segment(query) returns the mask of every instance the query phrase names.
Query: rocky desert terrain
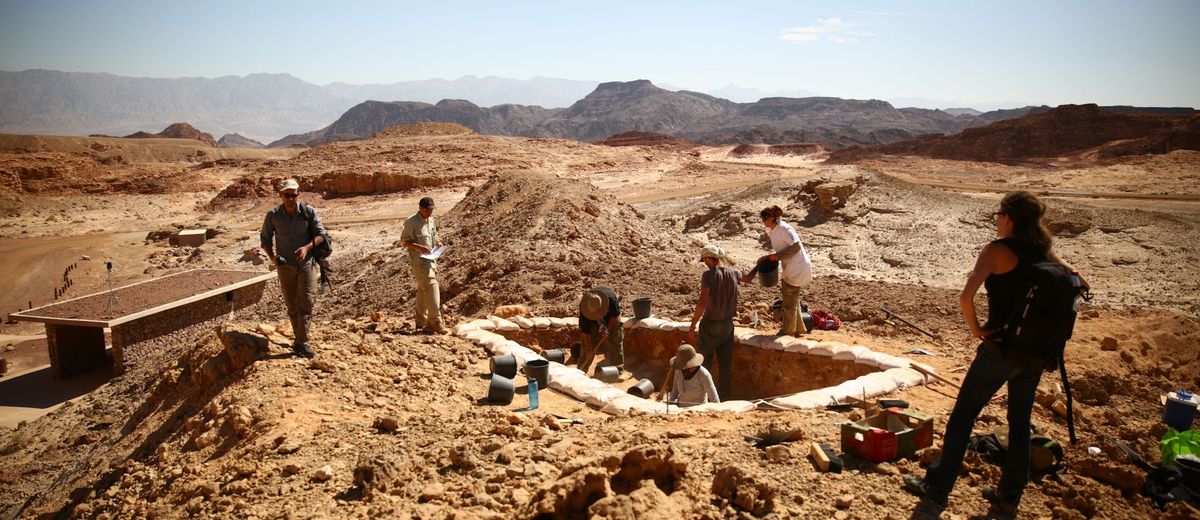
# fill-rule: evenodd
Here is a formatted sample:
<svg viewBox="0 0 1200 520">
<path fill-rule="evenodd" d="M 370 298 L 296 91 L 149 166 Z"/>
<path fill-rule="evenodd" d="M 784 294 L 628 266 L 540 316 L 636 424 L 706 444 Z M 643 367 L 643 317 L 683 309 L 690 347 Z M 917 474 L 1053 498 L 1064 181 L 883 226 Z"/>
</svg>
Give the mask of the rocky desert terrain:
<svg viewBox="0 0 1200 520">
<path fill-rule="evenodd" d="M 1002 164 L 974 158 L 869 153 L 832 163 L 821 146 L 707 146 L 649 135 L 629 135 L 605 145 L 557 139 L 481 135 L 456 124 L 424 123 L 386 129 L 371 137 L 301 149 L 215 148 L 190 140 L 0 136 L 0 273 L 0 311 L 49 304 L 65 267 L 76 264 L 66 299 L 106 288 L 104 261 L 112 261 L 118 286 L 198 267 L 268 272 L 257 253 L 259 227 L 281 179 L 299 178 L 304 200 L 318 208 L 335 242 L 333 292 L 320 297 L 313 337 L 318 356 L 311 360 L 291 356 L 289 326 L 273 282 L 261 305 L 142 344 L 126 373 L 44 415 L 0 431 L 0 518 L 325 518 L 358 517 L 473 518 L 967 518 L 994 515 L 980 490 L 998 479 L 999 467 L 969 454 L 963 476 L 944 510 L 901 491 L 901 479 L 934 461 L 956 389 L 936 381 L 892 394 L 935 420 L 935 445 L 896 462 L 875 464 L 848 455 L 843 473 L 820 473 L 807 458 L 810 441 L 839 446 L 839 427 L 863 415 L 858 409 L 610 416 L 561 394 L 543 390 L 540 409 L 526 412 L 523 393 L 510 406 L 487 404 L 489 362 L 483 349 L 459 337 L 416 334 L 410 318 L 414 286 L 398 233 L 422 196 L 433 196 L 447 254 L 440 263 L 443 308 L 453 325 L 489 315 L 500 305 L 522 304 L 535 316 L 574 317 L 581 291 L 596 284 L 613 287 L 626 302 L 649 296 L 659 317 L 687 321 L 698 294 L 700 246 L 717 242 L 746 270 L 763 251 L 759 208 L 779 204 L 813 256 L 815 277 L 803 300 L 842 319 L 841 330 L 812 332 L 813 339 L 861 345 L 928 363 L 949 379 L 960 379 L 975 347 L 959 314 L 957 295 L 979 249 L 995 235 L 989 216 L 1007 190 L 1028 189 L 1044 195 L 1058 253 L 1084 271 L 1097 297 L 1084 309 L 1066 356 L 1075 398 L 1079 444 L 1068 444 L 1065 419 L 1055 411 L 1057 375 L 1046 374 L 1033 422 L 1065 445 L 1066 471 L 1034 478 L 1020 507 L 1021 518 L 1196 518 L 1200 511 L 1178 501 L 1161 510 L 1140 492 L 1146 473 L 1122 455 L 1118 440 L 1154 463 L 1162 433 L 1160 394 L 1200 386 L 1198 247 L 1200 152 L 1056 157 Z M 0 395 L 22 390 L 13 374 L 45 364 L 42 326 L 22 322 L 0 325 L 0 344 L 13 346 L 10 376 L 0 379 Z M 771 334 L 778 326 L 768 309 L 779 291 L 752 285 L 742 290 L 738 323 Z M 184 228 L 212 228 L 214 236 L 201 247 L 172 247 L 165 237 Z M 794 429 L 803 440 L 761 450 L 743 437 Z M 975 425 L 979 433 L 1005 422 L 1003 390 Z M 885 316 L 881 306 L 936 335 L 934 339 Z"/>
</svg>

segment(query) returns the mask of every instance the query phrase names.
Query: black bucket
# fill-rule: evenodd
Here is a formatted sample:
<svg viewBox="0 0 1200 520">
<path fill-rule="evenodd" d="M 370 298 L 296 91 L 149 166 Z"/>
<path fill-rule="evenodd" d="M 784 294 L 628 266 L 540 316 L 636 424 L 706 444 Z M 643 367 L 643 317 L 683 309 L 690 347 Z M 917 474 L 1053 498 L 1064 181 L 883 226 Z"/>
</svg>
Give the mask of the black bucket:
<svg viewBox="0 0 1200 520">
<path fill-rule="evenodd" d="M 549 388 L 549 361 L 542 359 L 534 359 L 527 362 L 524 368 L 525 374 L 527 378 L 537 380 L 539 388 Z"/>
<path fill-rule="evenodd" d="M 490 384 L 487 398 L 489 402 L 508 405 L 512 402 L 515 389 L 515 384 L 513 380 L 493 373 Z"/>
<path fill-rule="evenodd" d="M 546 350 L 541 353 L 542 357 L 548 361 L 562 364 L 565 361 L 566 355 L 565 351 L 561 349 L 549 349 L 551 350 Z"/>
<path fill-rule="evenodd" d="M 644 398 L 648 398 L 655 390 L 655 384 L 649 379 L 641 379 L 638 383 L 628 389 L 628 393 L 637 397 Z"/>
<path fill-rule="evenodd" d="M 780 262 L 766 260 L 759 263 L 757 268 L 757 272 L 760 282 L 763 287 L 773 287 L 778 284 L 780 271 Z"/>
<path fill-rule="evenodd" d="M 494 356 L 490 360 L 491 373 L 510 379 L 516 376 L 518 372 L 518 362 L 515 356 L 511 354 Z"/>
<path fill-rule="evenodd" d="M 652 302 L 651 298 L 638 298 L 633 301 L 633 305 L 634 317 L 637 319 L 644 319 L 650 317 L 651 313 Z"/>
<path fill-rule="evenodd" d="M 594 378 L 595 378 L 607 383 L 611 383 L 619 381 L 620 373 L 620 368 L 613 366 L 597 366 L 594 372 Z"/>
</svg>

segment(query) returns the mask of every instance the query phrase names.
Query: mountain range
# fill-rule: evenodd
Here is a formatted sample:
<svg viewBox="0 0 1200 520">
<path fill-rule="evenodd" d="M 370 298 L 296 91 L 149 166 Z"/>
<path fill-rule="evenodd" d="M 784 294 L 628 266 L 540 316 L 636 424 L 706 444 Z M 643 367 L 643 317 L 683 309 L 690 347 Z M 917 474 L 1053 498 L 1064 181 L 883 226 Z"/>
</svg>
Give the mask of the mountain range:
<svg viewBox="0 0 1200 520">
<path fill-rule="evenodd" d="M 327 125 L 357 104 L 370 99 L 436 102 L 442 99 L 467 99 L 486 106 L 513 103 L 552 107 L 567 107 L 593 90 L 599 82 L 536 77 L 528 80 L 467 76 L 454 80 L 435 79 L 372 85 L 353 85 L 342 83 L 319 86 L 287 74 L 256 74 L 210 78 L 134 78 L 102 73 L 84 73 L 43 70 L 29 70 L 16 72 L 0 71 L 0 132 L 26 134 L 77 135 L 101 134 L 122 135 L 144 130 L 162 128 L 182 120 L 216 135 L 235 133 L 264 142 Z"/>
<path fill-rule="evenodd" d="M 481 107 L 464 100 L 443 100 L 437 103 L 367 101 L 352 108 L 326 128 L 289 136 L 267 145 L 272 147 L 296 145 L 313 146 L 329 142 L 367 138 L 387 127 L 424 121 L 455 122 L 483 134 L 563 138 L 594 142 L 624 131 L 650 132 L 686 138 L 704 144 L 811 142 L 833 149 L 856 145 L 888 144 L 928 134 L 946 134 L 1050 107 L 1030 107 L 995 113 L 953 115 L 944 111 L 914 108 L 897 109 L 883 100 L 850 100 L 828 97 L 766 98 L 750 103 L 738 103 L 698 92 L 665 90 L 646 80 L 602 83 L 586 96 L 563 110 L 517 105 Z"/>
</svg>

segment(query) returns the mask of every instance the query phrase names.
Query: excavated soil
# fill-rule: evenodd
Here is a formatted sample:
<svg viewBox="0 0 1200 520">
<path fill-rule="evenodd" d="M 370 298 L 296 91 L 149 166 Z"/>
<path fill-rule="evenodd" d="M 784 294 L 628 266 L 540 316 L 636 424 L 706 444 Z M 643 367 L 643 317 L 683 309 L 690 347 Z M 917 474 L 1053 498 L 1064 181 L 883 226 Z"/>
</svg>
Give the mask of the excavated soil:
<svg viewBox="0 0 1200 520">
<path fill-rule="evenodd" d="M 1021 505 L 1021 518 L 1196 518 L 1200 511 L 1177 502 L 1162 512 L 1138 492 L 1146 474 L 1122 456 L 1117 439 L 1155 463 L 1162 434 L 1160 394 L 1200 386 L 1200 329 L 1197 322 L 1197 202 L 1156 195 L 1147 186 L 1170 185 L 1198 167 L 1195 154 L 1181 152 L 1059 170 L 906 158 L 830 167 L 780 155 L 729 159 L 730 146 L 687 152 L 462 134 L 391 137 L 322 146 L 291 160 L 222 169 L 228 183 L 254 189 L 232 198 L 217 197 L 218 189 L 186 196 L 100 195 L 108 232 L 54 219 L 82 200 L 27 194 L 16 215 L 0 221 L 4 268 L 25 265 L 30 280 L 5 290 L 18 295 L 44 272 L 58 277 L 64 265 L 39 266 L 40 256 L 69 264 L 85 254 L 72 295 L 94 292 L 104 282 L 97 261 L 122 254 L 120 280 L 130 283 L 184 268 L 250 266 L 263 213 L 278 201 L 255 196 L 266 180 L 298 177 L 310 182 L 346 168 L 447 178 L 435 188 L 307 198 L 321 211 L 335 243 L 334 292 L 320 297 L 313 333 L 316 359 L 291 357 L 289 328 L 273 282 L 259 307 L 242 311 L 220 331 L 215 319 L 161 339 L 125 375 L 39 419 L 0 432 L 0 512 L 5 517 L 188 517 L 745 518 L 965 518 L 990 514 L 980 489 L 997 481 L 1000 469 L 970 454 L 944 512 L 900 490 L 901 479 L 935 460 L 956 389 L 938 382 L 892 394 L 935 419 L 935 445 L 911 457 L 876 465 L 849 456 L 843 474 L 820 474 L 806 458 L 810 440 L 839 446 L 839 428 L 861 410 L 759 411 L 734 415 L 607 416 L 554 392 L 541 391 L 541 408 L 528 412 L 523 392 L 507 407 L 486 404 L 488 364 L 483 350 L 458 337 L 413 335 L 411 275 L 398 237 L 401 223 L 426 193 L 438 199 L 437 219 L 449 251 L 439 264 L 444 306 L 451 321 L 484 316 L 501 304 L 521 303 L 538 315 L 567 316 L 575 314 L 581 290 L 607 284 L 624 298 L 653 297 L 655 314 L 674 320 L 689 319 L 698 293 L 700 244 L 716 241 L 744 270 L 763 250 L 759 208 L 780 204 L 813 255 L 816 279 L 802 294 L 812 308 L 832 311 L 844 321 L 841 331 L 816 331 L 812 336 L 925 360 L 945 376 L 959 381 L 975 349 L 959 314 L 957 294 L 978 250 L 994 236 L 986 218 L 1005 189 L 1081 191 L 1115 174 L 1134 179 L 1134 201 L 1099 194 L 1048 196 L 1056 251 L 1082 269 L 1098 296 L 1083 312 L 1067 351 L 1080 443 L 1066 446 L 1067 471 L 1033 479 Z M 230 230 L 190 253 L 143 240 L 147 231 L 184 223 L 220 224 Z M 743 286 L 737 322 L 770 333 L 778 326 L 769 309 L 779 289 Z M 1044 377 L 1032 421 L 1064 444 L 1067 436 L 1053 373 Z M 804 440 L 761 450 L 742 437 L 796 428 Z M 976 432 L 1005 423 L 1004 390 L 983 410 Z M 746 359 L 735 369 L 764 378 L 776 361 Z M 881 306 L 917 324 L 935 339 L 882 314 Z M 37 334 L 27 323 L 0 327 L 9 336 Z M 933 355 L 903 354 L 916 347 Z"/>
</svg>

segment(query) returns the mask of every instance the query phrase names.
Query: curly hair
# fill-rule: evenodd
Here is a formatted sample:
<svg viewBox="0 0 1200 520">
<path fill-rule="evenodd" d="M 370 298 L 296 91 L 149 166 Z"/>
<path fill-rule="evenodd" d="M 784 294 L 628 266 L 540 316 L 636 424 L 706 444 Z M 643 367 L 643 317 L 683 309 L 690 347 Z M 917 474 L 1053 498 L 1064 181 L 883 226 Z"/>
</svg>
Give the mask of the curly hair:
<svg viewBox="0 0 1200 520">
<path fill-rule="evenodd" d="M 1019 241 L 1043 253 L 1049 253 L 1052 245 L 1052 237 L 1044 221 L 1046 205 L 1030 192 L 1024 191 L 1018 191 L 1007 194 L 1001 201 L 999 213 L 1007 215 L 1013 224 L 1013 235 Z"/>
</svg>

